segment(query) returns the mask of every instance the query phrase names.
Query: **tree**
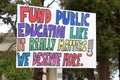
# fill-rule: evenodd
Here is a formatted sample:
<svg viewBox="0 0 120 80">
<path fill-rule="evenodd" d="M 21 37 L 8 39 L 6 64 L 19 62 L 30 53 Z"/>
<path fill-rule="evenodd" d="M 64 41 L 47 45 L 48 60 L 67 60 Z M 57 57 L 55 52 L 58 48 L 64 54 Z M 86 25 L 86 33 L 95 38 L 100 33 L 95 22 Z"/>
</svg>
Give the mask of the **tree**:
<svg viewBox="0 0 120 80">
<path fill-rule="evenodd" d="M 33 71 L 29 69 L 17 69 L 15 63 L 16 63 L 15 52 L 10 52 L 9 51 L 10 55 L 6 55 L 5 52 L 0 52 L 0 80 L 2 80 L 1 77 L 3 74 L 7 80 L 30 80 L 32 77 L 32 73 Z"/>
<path fill-rule="evenodd" d="M 17 4 L 25 4 L 35 6 L 43 6 L 44 2 L 44 0 L 30 0 L 32 1 L 23 0 L 25 1 L 21 0 L 17 0 L 13 3 L 9 2 L 12 0 L 1 0 L 0 3 L 0 19 L 2 19 L 2 21 L 6 24 L 10 24 L 15 35 L 16 38 L 17 34 L 16 24 L 17 18 L 16 16 L 17 12 L 16 14 L 17 11 Z M 44 73 L 42 68 L 38 69 L 36 69 L 38 68 L 34 69 L 34 74 L 33 79 L 36 80 L 42 80 L 43 73 L 44 74 L 46 73 Z M 56 0 L 54 0 L 46 7 L 48 7 Z M 15 20 L 12 20 L 12 16 L 15 16 Z M 5 14 L 8 16 L 4 17 L 1 15 L 5 15 Z M 11 45 L 9 49 L 15 44 L 15 43 Z M 8 49 L 7 54 L 9 51 Z"/>
<path fill-rule="evenodd" d="M 118 43 L 119 45 L 118 41 L 120 41 L 120 38 L 117 37 L 119 37 L 120 23 L 119 24 L 120 17 L 117 15 L 120 15 L 119 9 L 120 5 L 119 6 L 120 1 L 118 0 L 114 0 L 116 1 L 112 0 L 111 1 L 105 0 L 101 0 L 97 1 L 93 0 L 61 0 L 61 4 L 63 8 L 71 10 L 81 11 L 90 12 L 94 12 L 96 13 L 97 23 L 97 51 L 98 55 L 97 53 L 98 70 L 100 80 L 110 80 L 110 59 L 111 59 L 115 60 L 117 55 L 120 55 L 119 52 L 120 51 L 119 48 Z M 90 71 L 88 72 L 90 73 L 94 71 L 92 70 Z M 92 79 L 88 78 L 90 79 L 88 80 L 94 80 Z M 94 75 L 90 75 L 93 76 L 94 78 Z"/>
<path fill-rule="evenodd" d="M 43 6 L 41 4 L 43 4 L 44 0 L 35 0 L 31 0 L 31 2 L 28 1 L 16 0 L 15 3 L 11 3 L 10 0 L 9 1 L 7 0 L 1 0 L 0 3 L 0 19 L 2 19 L 2 21 L 6 24 L 10 24 L 15 35 L 16 38 L 17 32 L 16 25 L 17 17 L 16 16 L 17 12 L 16 14 L 17 10 L 17 6 L 18 2 L 20 4 L 26 4 L 38 6 Z M 39 78 L 39 80 L 43 80 L 42 79 L 42 77 L 41 73 L 40 75 L 39 75 L 35 77 L 34 76 L 34 80 L 38 80 L 38 79 Z M 39 71 L 43 69 L 35 69 L 34 72 L 35 75 L 37 73 L 38 74 L 42 72 L 44 71 Z M 14 19 L 13 21 L 11 16 L 15 16 L 16 17 L 15 20 Z M 3 15 L 6 15 L 6 17 L 1 16 Z M 12 46 L 11 44 L 10 48 Z M 40 2 L 42 1 L 42 3 Z M 39 76 L 40 76 L 41 76 L 40 78 Z"/>
</svg>

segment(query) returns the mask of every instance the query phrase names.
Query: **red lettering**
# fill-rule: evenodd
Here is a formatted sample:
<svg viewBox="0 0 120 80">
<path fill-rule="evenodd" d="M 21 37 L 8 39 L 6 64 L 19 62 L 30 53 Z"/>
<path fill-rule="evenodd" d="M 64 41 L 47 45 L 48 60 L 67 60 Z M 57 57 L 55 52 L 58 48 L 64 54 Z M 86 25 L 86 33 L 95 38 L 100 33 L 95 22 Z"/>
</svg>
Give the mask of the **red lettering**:
<svg viewBox="0 0 120 80">
<path fill-rule="evenodd" d="M 42 10 L 38 8 L 38 23 L 43 23 L 44 21 L 44 9 L 42 9 Z"/>
<path fill-rule="evenodd" d="M 64 53 L 64 57 L 63 64 L 64 67 L 66 63 L 67 65 L 68 58 L 68 56 L 69 58 L 68 53 Z"/>
<path fill-rule="evenodd" d="M 26 14 L 23 13 L 28 12 L 28 8 L 29 9 L 26 5 L 25 7 L 20 7 L 20 21 L 23 22 L 24 22 L 24 18 L 26 17 Z"/>
<path fill-rule="evenodd" d="M 30 7 L 29 10 L 29 18 L 30 22 L 35 22 L 36 21 L 37 13 L 37 9 L 35 8 Z"/>
<path fill-rule="evenodd" d="M 48 23 L 51 19 L 51 14 L 50 10 L 47 9 L 46 11 L 45 22 L 46 23 Z"/>
<path fill-rule="evenodd" d="M 83 66 L 81 62 L 81 64 L 79 63 L 80 61 L 80 57 L 82 57 L 82 54 L 78 54 L 77 64 L 79 64 L 79 66 Z"/>
<path fill-rule="evenodd" d="M 73 55 L 74 54 L 70 53 L 67 63 L 67 66 L 72 66 L 73 62 L 74 58 L 73 60 Z"/>
<path fill-rule="evenodd" d="M 29 17 L 29 21 L 32 23 L 37 22 L 37 23 L 41 23 L 45 22 L 46 23 L 50 22 L 51 18 L 51 11 L 48 9 L 35 8 L 31 7 L 23 6 L 25 7 L 20 7 L 20 21 L 23 22 L 24 22 L 25 18 L 25 17 Z M 28 14 L 25 13 L 28 12 Z"/>
<path fill-rule="evenodd" d="M 78 55 L 74 53 L 73 56 L 73 66 L 79 66 L 79 63 L 76 63 L 74 62 L 80 58 L 78 56 L 79 54 Z"/>
<path fill-rule="evenodd" d="M 81 64 L 80 61 L 80 57 L 82 57 L 82 54 L 78 53 L 78 54 L 73 53 L 75 54 L 69 53 L 71 54 L 65 53 L 64 55 L 63 66 L 83 66 L 82 62 Z"/>
</svg>

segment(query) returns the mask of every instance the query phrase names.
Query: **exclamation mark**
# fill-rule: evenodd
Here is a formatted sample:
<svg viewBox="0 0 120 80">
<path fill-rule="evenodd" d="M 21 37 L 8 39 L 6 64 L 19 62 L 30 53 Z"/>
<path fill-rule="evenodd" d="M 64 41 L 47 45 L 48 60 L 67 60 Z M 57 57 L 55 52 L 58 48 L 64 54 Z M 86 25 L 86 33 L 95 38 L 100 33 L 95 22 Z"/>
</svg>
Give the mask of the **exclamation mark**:
<svg viewBox="0 0 120 80">
<path fill-rule="evenodd" d="M 88 47 L 87 56 L 91 57 L 93 54 L 93 40 L 94 39 L 88 41 Z"/>
</svg>

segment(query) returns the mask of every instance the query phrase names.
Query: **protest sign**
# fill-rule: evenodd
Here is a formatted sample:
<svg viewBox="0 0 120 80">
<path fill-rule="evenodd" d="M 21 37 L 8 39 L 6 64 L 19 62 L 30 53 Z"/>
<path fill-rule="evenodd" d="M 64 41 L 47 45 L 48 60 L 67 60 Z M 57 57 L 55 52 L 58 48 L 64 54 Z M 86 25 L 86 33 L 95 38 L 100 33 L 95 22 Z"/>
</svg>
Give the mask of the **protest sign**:
<svg viewBox="0 0 120 80">
<path fill-rule="evenodd" d="M 17 30 L 17 44 L 16 63 L 16 67 L 19 68 L 44 68 L 42 67 L 51 68 L 95 68 L 96 66 L 96 15 L 95 13 L 85 12 L 76 11 L 64 10 L 50 8 L 46 8 L 33 6 L 22 5 L 18 5 L 17 8 L 17 26 L 16 24 Z"/>
</svg>

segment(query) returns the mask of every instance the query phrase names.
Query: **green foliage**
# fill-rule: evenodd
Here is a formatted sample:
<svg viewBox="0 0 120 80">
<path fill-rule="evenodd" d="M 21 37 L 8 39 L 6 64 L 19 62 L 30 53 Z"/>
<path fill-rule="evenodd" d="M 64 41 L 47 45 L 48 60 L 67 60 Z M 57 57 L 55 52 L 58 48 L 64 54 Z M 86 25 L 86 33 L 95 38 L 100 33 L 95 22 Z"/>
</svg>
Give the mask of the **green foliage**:
<svg viewBox="0 0 120 80">
<path fill-rule="evenodd" d="M 62 0 L 61 4 L 63 8 L 64 6 L 65 8 L 66 9 L 80 11 L 90 11 L 89 7 L 90 8 L 95 8 L 93 10 L 96 8 L 92 6 L 96 5 L 94 4 L 95 0 Z M 91 6 L 93 7 L 90 7 Z"/>
<path fill-rule="evenodd" d="M 120 1 L 118 0 L 114 0 L 116 1 L 112 0 L 108 1 L 109 0 L 97 0 L 99 1 L 93 0 L 62 0 L 61 6 L 62 5 L 66 9 L 79 11 L 92 12 L 96 13 L 97 25 L 96 23 L 97 31 L 97 46 L 98 46 L 97 50 L 98 56 L 103 54 L 106 55 L 115 54 L 120 51 L 119 50 L 117 43 L 118 44 L 119 44 L 118 40 L 119 42 L 120 40 L 118 32 L 120 32 L 115 30 L 115 29 L 117 26 L 120 31 L 120 26 L 119 19 L 116 17 L 119 17 L 115 14 L 119 8 L 118 6 L 120 6 L 118 3 L 120 3 Z M 111 57 L 113 57 L 112 55 Z"/>
<path fill-rule="evenodd" d="M 63 8 L 70 10 L 81 11 L 89 12 L 93 12 L 96 13 L 96 20 L 97 18 L 96 24 L 97 32 L 96 30 L 97 34 L 97 57 L 103 56 L 109 58 L 110 60 L 110 67 L 112 72 L 115 68 L 116 70 L 117 64 L 117 56 L 119 55 L 120 49 L 120 0 L 61 0 L 61 4 Z M 83 74 L 87 74 L 87 72 L 85 69 L 83 72 L 85 71 L 86 73 Z"/>
<path fill-rule="evenodd" d="M 14 66 L 16 65 L 15 60 L 16 62 L 15 57 L 15 53 L 16 52 L 7 54 L 7 57 L 6 54 L 7 53 L 0 53 L 0 80 L 1 80 L 1 76 L 4 74 L 7 79 L 8 80 L 31 80 L 32 78 L 33 71 L 29 69 L 18 69 Z M 23 2 L 26 0 L 13 0 L 16 2 L 12 3 L 8 1 L 10 0 L 0 0 L 0 19 L 6 24 L 10 24 L 13 30 L 15 35 L 17 34 L 16 23 L 17 17 L 14 21 L 12 18 L 12 16 L 16 15 L 17 13 L 17 4 L 24 4 L 36 6 L 42 6 L 40 0 L 32 0 L 29 2 Z M 0 42 L 2 42 L 2 38 L 0 38 Z M 4 15 L 5 17 L 2 16 Z"/>
<path fill-rule="evenodd" d="M 4 14 L 8 13 L 8 15 L 14 16 L 12 15 L 16 14 L 17 7 L 16 4 L 9 4 L 7 5 L 8 7 L 5 6 L 5 7 L 6 8 L 2 9 Z"/>
<path fill-rule="evenodd" d="M 112 58 L 116 57 L 116 56 L 119 51 L 119 46 L 116 44 L 119 44 L 120 39 L 118 34 L 114 31 L 111 29 L 106 29 L 108 30 L 103 30 L 100 35 L 98 39 L 97 37 L 97 43 L 98 47 L 97 48 L 98 52 L 98 56 L 106 56 L 110 58 Z"/>
<path fill-rule="evenodd" d="M 87 78 L 87 70 L 85 70 L 77 68 L 78 69 L 74 68 L 76 69 L 72 68 L 64 68 L 63 71 L 64 75 L 63 73 L 63 78 L 67 73 L 68 79 L 69 80 L 71 79 L 73 74 L 75 74 L 77 79 L 81 80 L 85 78 L 86 76 Z"/>
<path fill-rule="evenodd" d="M 17 4 L 26 4 L 34 6 L 42 6 L 40 0 L 31 0 L 31 2 L 25 2 L 22 0 L 17 0 L 13 3 L 12 3 L 7 0 L 1 0 L 0 3 L 0 18 L 2 14 L 3 15 L 6 14 L 8 15 L 4 18 L 2 18 L 3 22 L 6 24 L 8 24 L 12 22 L 12 23 L 16 23 L 13 21 L 12 20 L 11 16 L 18 14 L 17 13 Z"/>
<path fill-rule="evenodd" d="M 91 0 L 93 1 L 85 0 L 65 0 L 63 5 L 63 2 L 62 4 L 66 9 L 73 10 L 81 11 L 90 12 L 88 11 L 96 13 L 97 25 L 97 46 L 98 46 L 97 50 L 98 55 L 102 55 L 102 54 L 106 55 L 117 54 L 115 53 L 119 52 L 118 45 L 119 43 L 118 42 L 120 41 L 118 33 L 114 30 L 115 25 L 116 26 L 120 28 L 120 23 L 119 23 L 117 18 L 115 17 L 118 16 L 114 13 L 116 13 L 116 10 L 118 10 L 120 5 L 117 4 L 120 3 L 120 1 L 118 0 L 110 0 L 112 1 L 104 0 L 97 0 L 99 1 Z M 113 57 L 112 55 L 111 57 Z"/>
<path fill-rule="evenodd" d="M 0 72 L 1 76 L 3 73 L 7 79 L 8 80 L 31 80 L 32 79 L 32 75 L 33 71 L 29 69 L 24 69 L 16 68 L 16 59 L 15 52 L 12 52 L 6 55 L 6 53 L 0 53 Z"/>
<path fill-rule="evenodd" d="M 31 0 L 31 4 L 29 5 L 36 6 L 42 6 L 41 2 L 39 1 L 41 0 Z"/>
<path fill-rule="evenodd" d="M 0 35 L 0 43 L 2 43 L 3 39 Z"/>
</svg>

